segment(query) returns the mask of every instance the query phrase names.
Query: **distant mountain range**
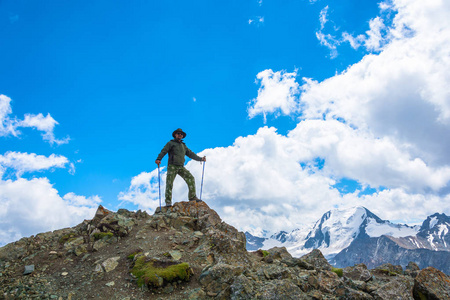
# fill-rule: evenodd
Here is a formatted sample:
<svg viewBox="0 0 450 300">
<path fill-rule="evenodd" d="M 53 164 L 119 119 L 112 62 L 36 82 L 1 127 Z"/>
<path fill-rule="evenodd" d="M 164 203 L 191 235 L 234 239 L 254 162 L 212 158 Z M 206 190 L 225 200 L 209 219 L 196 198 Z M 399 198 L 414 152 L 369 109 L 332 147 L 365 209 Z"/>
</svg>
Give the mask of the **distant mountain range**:
<svg viewBox="0 0 450 300">
<path fill-rule="evenodd" d="M 268 249 L 275 246 L 284 246 L 294 256 L 300 257 L 314 249 L 319 249 L 332 264 L 337 267 L 344 267 L 364 262 L 370 269 L 385 263 L 390 263 L 404 267 L 411 261 L 415 262 L 422 268 L 433 266 L 450 275 L 450 217 L 437 213 L 430 216 L 419 226 L 411 226 L 399 224 L 394 224 L 389 221 L 381 219 L 364 207 L 355 207 L 350 209 L 342 210 L 337 209 L 326 212 L 314 225 L 296 229 L 290 232 L 281 231 L 269 236 L 268 232 L 263 232 L 263 236 L 255 236 L 246 231 L 247 243 L 247 250 Z"/>
</svg>

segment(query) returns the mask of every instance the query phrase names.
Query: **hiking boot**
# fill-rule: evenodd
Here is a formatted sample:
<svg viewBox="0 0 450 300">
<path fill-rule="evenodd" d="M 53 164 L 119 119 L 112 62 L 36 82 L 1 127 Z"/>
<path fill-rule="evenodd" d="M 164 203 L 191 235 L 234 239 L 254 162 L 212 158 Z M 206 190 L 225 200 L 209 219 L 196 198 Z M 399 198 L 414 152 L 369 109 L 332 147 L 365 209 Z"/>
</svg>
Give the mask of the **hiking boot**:
<svg viewBox="0 0 450 300">
<path fill-rule="evenodd" d="M 196 197 L 194 197 L 188 200 L 190 201 L 203 202 L 203 201 L 195 196 Z"/>
</svg>

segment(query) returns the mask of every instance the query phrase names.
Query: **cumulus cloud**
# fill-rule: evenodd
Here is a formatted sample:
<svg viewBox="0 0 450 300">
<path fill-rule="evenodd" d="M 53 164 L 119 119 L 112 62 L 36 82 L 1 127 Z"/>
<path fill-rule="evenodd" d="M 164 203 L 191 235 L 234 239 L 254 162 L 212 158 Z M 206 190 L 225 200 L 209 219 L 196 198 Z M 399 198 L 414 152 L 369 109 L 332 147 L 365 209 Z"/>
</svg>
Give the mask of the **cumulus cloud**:
<svg viewBox="0 0 450 300">
<path fill-rule="evenodd" d="M 0 180 L 0 246 L 18 239 L 24 237 L 39 233 L 76 225 L 85 219 L 91 219 L 94 215 L 98 204 L 101 200 L 98 196 L 88 197 L 80 196 L 70 193 L 62 197 L 57 192 L 47 178 L 36 178 L 29 180 L 20 178 L 16 180 Z"/>
<path fill-rule="evenodd" d="M 270 113 L 274 113 L 286 115 L 296 112 L 300 109 L 296 100 L 296 95 L 298 92 L 299 86 L 296 81 L 297 71 L 290 73 L 283 71 L 274 72 L 270 69 L 257 73 L 257 80 L 260 82 L 261 86 L 258 91 L 258 96 L 250 102 L 250 106 L 248 112 L 249 117 L 252 118 L 259 114 L 263 114 L 264 122 L 266 122 L 266 115 Z"/>
<path fill-rule="evenodd" d="M 14 170 L 17 177 L 20 177 L 23 173 L 47 170 L 55 168 L 64 168 L 68 162 L 68 159 L 64 156 L 52 154 L 48 157 L 41 155 L 25 153 L 7 151 L 4 155 L 0 155 L 0 167 L 4 170 L 9 168 Z"/>
<path fill-rule="evenodd" d="M 156 169 L 151 172 L 143 172 L 136 176 L 132 178 L 130 186 L 128 190 L 119 194 L 118 199 L 125 202 L 129 202 L 137 205 L 139 209 L 148 210 L 146 211 L 154 212 L 156 207 L 159 207 L 159 193 L 158 170 Z M 162 188 L 161 189 L 162 205 L 165 205 L 164 198 L 165 181 L 165 177 L 164 168 L 161 169 L 162 174 L 161 179 Z"/>
<path fill-rule="evenodd" d="M 44 117 L 42 113 L 36 115 L 32 114 L 26 114 L 23 120 L 20 120 L 15 117 L 11 117 L 12 112 L 11 103 L 11 99 L 5 95 L 0 95 L 0 136 L 7 136 L 11 135 L 17 137 L 22 133 L 17 129 L 21 127 L 24 128 L 28 127 L 36 129 L 43 132 L 43 139 L 52 145 L 54 144 L 59 145 L 68 143 L 70 139 L 69 137 L 62 139 L 56 139 L 54 135 L 54 129 L 59 123 L 48 114 Z"/>
<path fill-rule="evenodd" d="M 394 27 L 389 30 L 389 34 L 396 37 L 383 47 L 383 51 L 377 55 L 371 54 L 367 55 L 359 62 L 351 66 L 344 72 L 321 82 L 305 78 L 300 98 L 304 118 L 321 118 L 325 115 L 326 119 L 341 118 L 360 128 L 367 128 L 377 136 L 390 136 L 409 146 L 413 155 L 424 157 L 428 162 L 437 164 L 450 163 L 450 158 L 447 154 L 447 150 L 450 145 L 449 127 L 450 123 L 450 89 L 448 83 L 450 79 L 450 61 L 448 51 L 450 44 L 450 26 L 447 18 L 449 11 L 448 5 L 438 5 L 413 1 L 407 6 L 401 6 L 402 2 L 394 1 L 394 5 L 398 11 L 393 23 Z"/>
</svg>

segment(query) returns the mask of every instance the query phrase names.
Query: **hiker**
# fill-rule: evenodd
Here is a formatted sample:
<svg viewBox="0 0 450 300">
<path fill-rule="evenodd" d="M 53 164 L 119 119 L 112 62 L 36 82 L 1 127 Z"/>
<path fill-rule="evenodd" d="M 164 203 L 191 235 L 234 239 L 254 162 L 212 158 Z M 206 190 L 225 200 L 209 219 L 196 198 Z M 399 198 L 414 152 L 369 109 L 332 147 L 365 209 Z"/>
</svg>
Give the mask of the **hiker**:
<svg viewBox="0 0 450 300">
<path fill-rule="evenodd" d="M 196 197 L 195 180 L 192 174 L 184 167 L 185 155 L 194 160 L 206 162 L 206 156 L 200 157 L 190 150 L 185 144 L 182 139 L 186 138 L 186 133 L 179 128 L 172 133 L 173 139 L 166 144 L 156 159 L 155 163 L 159 166 L 163 157 L 168 153 L 169 154 L 167 172 L 165 197 L 166 207 L 172 207 L 172 193 L 173 185 L 176 175 L 180 175 L 185 181 L 189 188 L 188 197 L 189 201 L 201 202 L 202 200 Z"/>
</svg>

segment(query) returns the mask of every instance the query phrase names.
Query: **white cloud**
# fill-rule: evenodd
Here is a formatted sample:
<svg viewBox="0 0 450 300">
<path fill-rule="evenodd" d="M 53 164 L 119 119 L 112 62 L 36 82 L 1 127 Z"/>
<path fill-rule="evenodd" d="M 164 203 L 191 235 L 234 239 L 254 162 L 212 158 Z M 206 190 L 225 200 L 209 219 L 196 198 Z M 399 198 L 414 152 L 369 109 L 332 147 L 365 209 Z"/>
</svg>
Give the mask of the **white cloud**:
<svg viewBox="0 0 450 300">
<path fill-rule="evenodd" d="M 258 91 L 258 96 L 250 102 L 250 106 L 248 110 L 249 117 L 252 118 L 259 114 L 263 114 L 265 123 L 266 121 L 266 115 L 269 113 L 277 113 L 281 112 L 282 114 L 287 115 L 298 111 L 299 107 L 296 98 L 299 86 L 295 79 L 297 72 L 287 73 L 283 71 L 273 72 L 272 70 L 268 69 L 257 74 L 257 78 L 261 84 L 261 86 Z"/>
<path fill-rule="evenodd" d="M 51 169 L 54 168 L 64 168 L 68 161 L 66 157 L 59 155 L 52 154 L 48 157 L 41 155 L 25 153 L 14 152 L 8 151 L 4 155 L 0 155 L 0 167 L 4 169 L 4 170 L 8 168 L 15 170 L 17 178 L 19 177 L 24 173 L 28 172 L 32 172 Z"/>
<path fill-rule="evenodd" d="M 377 17 L 369 21 L 370 30 L 366 32 L 366 33 L 368 37 L 365 41 L 365 45 L 368 50 L 371 51 L 377 51 L 381 50 L 383 43 L 384 39 L 382 35 L 382 31 L 385 27 L 385 26 L 382 19 L 378 17 Z"/>
<path fill-rule="evenodd" d="M 300 98 L 305 118 L 340 118 L 360 128 L 368 128 L 376 136 L 389 136 L 400 141 L 405 145 L 409 144 L 412 155 L 419 156 L 431 163 L 450 163 L 450 158 L 447 154 L 450 143 L 449 131 L 450 119 L 450 61 L 448 53 L 450 46 L 450 23 L 445 17 L 450 14 L 448 5 L 410 1 L 410 5 L 400 6 L 399 1 L 393 2 L 399 10 L 394 20 L 394 27 L 388 31 L 394 37 L 378 55 L 367 55 L 358 63 L 350 67 L 344 72 L 321 82 L 305 78 L 305 83 L 302 87 L 303 92 Z"/>
<path fill-rule="evenodd" d="M 32 114 L 26 114 L 23 120 L 19 120 L 15 117 L 12 118 L 8 115 L 12 114 L 11 102 L 11 98 L 4 95 L 0 95 L 0 136 L 5 136 L 12 135 L 16 137 L 22 133 L 17 129 L 21 127 L 23 128 L 30 127 L 43 132 L 43 140 L 48 141 L 51 145 L 55 144 L 59 145 L 68 143 L 70 139 L 69 137 L 62 139 L 56 139 L 54 135 L 54 129 L 55 125 L 58 125 L 58 122 L 52 118 L 49 113 L 45 118 L 42 113 L 36 115 Z"/>
<path fill-rule="evenodd" d="M 118 197 L 119 200 L 132 203 L 138 206 L 138 208 L 152 212 L 160 205 L 159 200 L 159 193 L 158 170 L 156 169 L 151 172 L 143 172 L 136 176 L 132 178 L 130 188 L 125 192 L 121 192 Z M 165 178 L 165 172 L 161 178 L 161 200 L 163 207 L 165 204 L 164 198 Z M 163 172 L 163 169 L 160 170 Z"/>
<path fill-rule="evenodd" d="M 248 20 L 248 24 L 253 24 L 258 26 L 262 24 L 263 22 L 264 24 L 264 17 L 262 16 L 258 16 L 256 17 Z"/>
<path fill-rule="evenodd" d="M 324 33 L 325 25 L 329 22 L 328 15 L 329 6 L 327 4 L 327 6 L 323 8 L 320 12 L 319 16 L 320 28 L 316 33 L 317 38 L 323 46 L 327 47 L 330 51 L 330 58 L 332 59 L 336 58 L 338 54 L 337 51 L 337 46 L 342 42 L 334 36 L 328 33 Z M 336 31 L 335 27 L 333 31 Z"/>
<path fill-rule="evenodd" d="M 327 18 L 329 6 L 327 5 L 326 7 L 321 10 L 319 17 L 320 25 L 321 25 L 321 29 L 324 29 L 325 25 L 326 24 L 328 20 Z"/>
<path fill-rule="evenodd" d="M 332 59 L 336 58 L 338 54 L 337 49 L 337 47 L 340 43 L 340 41 L 338 40 L 333 36 L 329 34 L 325 34 L 321 31 L 316 32 L 316 34 L 317 38 L 323 46 L 327 47 L 330 51 L 330 58 Z"/>
<path fill-rule="evenodd" d="M 68 137 L 61 140 L 55 139 L 54 133 L 53 133 L 55 125 L 60 124 L 52 118 L 49 113 L 45 118 L 41 113 L 37 115 L 26 114 L 24 120 L 20 122 L 18 126 L 23 127 L 31 127 L 44 132 L 42 135 L 44 140 L 48 141 L 51 145 L 55 143 L 58 145 L 68 143 L 69 139 Z"/>
<path fill-rule="evenodd" d="M 87 198 L 70 193 L 62 198 L 59 196 L 58 191 L 54 189 L 47 178 L 36 178 L 29 180 L 21 178 L 15 180 L 0 180 L 0 245 L 14 241 L 22 237 L 75 225 L 86 219 L 90 219 L 94 216 L 97 206 L 100 201 L 99 197 L 95 196 Z"/>
<path fill-rule="evenodd" d="M 97 207 L 101 202 L 101 198 L 97 195 L 89 197 L 81 196 L 74 194 L 76 193 L 70 192 L 63 196 L 63 200 L 65 200 L 66 201 L 68 205 L 79 206 L 84 206 L 92 208 L 97 208 Z"/>
<path fill-rule="evenodd" d="M 16 129 L 16 125 L 17 121 L 14 119 L 12 119 L 8 116 L 12 113 L 11 104 L 10 106 L 11 99 L 5 95 L 0 94 L 0 136 L 6 136 L 10 135 L 17 136 L 18 134 L 17 130 Z"/>
</svg>

